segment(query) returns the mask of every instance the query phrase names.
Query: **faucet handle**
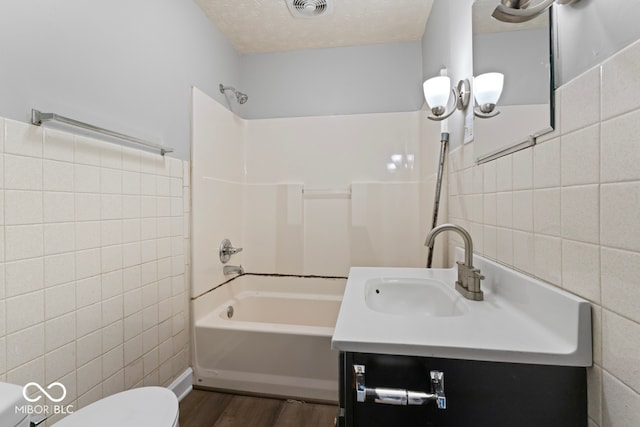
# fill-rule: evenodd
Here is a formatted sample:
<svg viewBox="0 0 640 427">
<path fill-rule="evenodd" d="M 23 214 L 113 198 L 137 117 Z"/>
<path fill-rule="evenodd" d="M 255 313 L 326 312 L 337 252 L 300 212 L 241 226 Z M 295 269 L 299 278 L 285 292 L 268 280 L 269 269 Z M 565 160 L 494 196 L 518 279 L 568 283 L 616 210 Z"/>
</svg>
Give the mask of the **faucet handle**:
<svg viewBox="0 0 640 427">
<path fill-rule="evenodd" d="M 481 273 L 480 269 L 475 268 L 471 270 L 473 275 L 473 277 L 477 278 L 479 280 L 484 280 L 485 278 L 486 277 L 482 274 Z"/>
<path fill-rule="evenodd" d="M 243 250 L 242 248 L 237 248 L 233 247 L 229 239 L 224 239 L 221 243 L 219 247 L 219 256 L 220 260 L 223 264 L 229 261 L 231 255 L 237 254 Z"/>
<path fill-rule="evenodd" d="M 224 252 L 230 255 L 233 255 L 237 253 L 242 252 L 243 248 L 228 247 L 230 248 L 226 248 Z"/>
</svg>

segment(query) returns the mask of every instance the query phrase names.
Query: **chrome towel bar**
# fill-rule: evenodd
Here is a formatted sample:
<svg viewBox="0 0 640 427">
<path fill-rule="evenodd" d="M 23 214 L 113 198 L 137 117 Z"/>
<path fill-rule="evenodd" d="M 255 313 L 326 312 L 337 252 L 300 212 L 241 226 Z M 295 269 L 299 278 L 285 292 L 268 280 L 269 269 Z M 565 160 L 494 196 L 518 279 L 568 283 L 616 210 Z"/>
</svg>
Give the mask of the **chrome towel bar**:
<svg viewBox="0 0 640 427">
<path fill-rule="evenodd" d="M 33 125 L 41 126 L 45 122 L 52 121 L 87 130 L 91 132 L 103 135 L 130 143 L 142 146 L 149 150 L 158 151 L 163 156 L 167 153 L 173 152 L 173 148 L 163 146 L 148 142 L 144 140 L 113 131 L 102 128 L 52 113 L 44 113 L 32 108 L 31 121 Z"/>
</svg>

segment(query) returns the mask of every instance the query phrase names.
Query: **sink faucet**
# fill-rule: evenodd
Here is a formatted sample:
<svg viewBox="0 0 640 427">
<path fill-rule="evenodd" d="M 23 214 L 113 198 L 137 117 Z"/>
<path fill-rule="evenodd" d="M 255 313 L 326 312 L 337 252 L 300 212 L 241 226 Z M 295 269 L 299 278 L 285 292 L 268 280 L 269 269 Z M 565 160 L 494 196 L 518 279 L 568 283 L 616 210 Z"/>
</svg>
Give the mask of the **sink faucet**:
<svg viewBox="0 0 640 427">
<path fill-rule="evenodd" d="M 464 241 L 465 251 L 464 262 L 457 262 L 458 268 L 458 279 L 456 282 L 456 290 L 462 294 L 465 298 L 478 301 L 483 300 L 483 293 L 481 289 L 481 282 L 484 278 L 479 269 L 473 268 L 473 245 L 471 236 L 465 229 L 457 225 L 451 224 L 443 224 L 432 229 L 426 238 L 425 247 L 433 248 L 435 241 L 435 237 L 442 232 L 447 231 L 455 231 L 459 233 Z"/>
</svg>

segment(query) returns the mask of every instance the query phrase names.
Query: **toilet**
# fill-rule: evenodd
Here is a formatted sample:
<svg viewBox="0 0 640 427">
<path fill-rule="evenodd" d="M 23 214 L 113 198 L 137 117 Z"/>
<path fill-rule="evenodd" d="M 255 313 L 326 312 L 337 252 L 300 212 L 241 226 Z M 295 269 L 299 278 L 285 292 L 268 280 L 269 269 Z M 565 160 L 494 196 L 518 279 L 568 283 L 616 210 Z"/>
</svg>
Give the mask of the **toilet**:
<svg viewBox="0 0 640 427">
<path fill-rule="evenodd" d="M 161 427 L 178 427 L 179 406 L 177 398 L 171 390 L 161 387 L 144 387 L 125 391 L 106 397 L 72 413 L 53 425 L 55 427 L 84 427 L 88 426 L 97 427 L 142 427 L 146 426 Z M 16 407 L 21 407 L 28 404 L 23 395 L 23 387 L 0 382 L 0 426 L 7 427 L 29 427 L 29 415 L 16 410 Z"/>
<path fill-rule="evenodd" d="M 16 407 L 22 407 L 28 404 L 22 393 L 24 387 L 0 382 L 0 426 L 15 427 L 29 427 L 30 425 L 29 415 L 16 411 Z"/>
</svg>

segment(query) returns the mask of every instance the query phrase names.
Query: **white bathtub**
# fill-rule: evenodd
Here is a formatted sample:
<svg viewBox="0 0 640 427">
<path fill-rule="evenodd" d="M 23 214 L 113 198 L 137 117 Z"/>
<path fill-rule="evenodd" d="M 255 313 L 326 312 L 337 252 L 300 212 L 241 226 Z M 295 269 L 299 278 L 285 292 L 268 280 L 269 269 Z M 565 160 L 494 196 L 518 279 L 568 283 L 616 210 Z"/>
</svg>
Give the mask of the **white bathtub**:
<svg viewBox="0 0 640 427">
<path fill-rule="evenodd" d="M 293 276 L 265 276 L 246 274 L 197 298 L 194 303 L 194 385 L 202 387 L 299 399 L 338 402 L 338 353 L 331 349 L 331 340 L 347 279 L 308 278 Z M 230 306 L 234 314 L 229 318 Z"/>
</svg>

